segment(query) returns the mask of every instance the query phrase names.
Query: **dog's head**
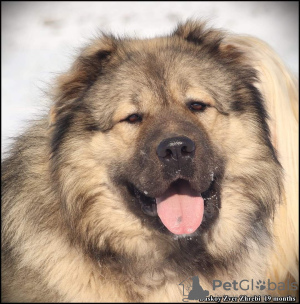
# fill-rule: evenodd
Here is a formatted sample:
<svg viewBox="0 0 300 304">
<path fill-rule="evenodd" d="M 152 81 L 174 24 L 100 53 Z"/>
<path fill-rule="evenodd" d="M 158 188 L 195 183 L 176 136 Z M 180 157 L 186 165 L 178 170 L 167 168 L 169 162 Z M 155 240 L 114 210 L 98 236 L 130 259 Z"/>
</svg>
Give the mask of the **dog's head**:
<svg viewBox="0 0 300 304">
<path fill-rule="evenodd" d="M 86 226 L 84 232 L 93 236 L 87 237 L 98 244 L 108 228 L 116 232 L 135 231 L 136 236 L 142 233 L 160 235 L 164 238 L 180 235 L 197 238 L 199 243 L 215 256 L 239 250 L 246 237 L 254 240 L 263 239 L 268 233 L 268 220 L 273 213 L 280 189 L 279 174 L 280 170 L 270 139 L 263 99 L 255 84 L 258 80 L 256 70 L 248 64 L 246 56 L 237 48 L 223 41 L 223 34 L 214 30 L 206 30 L 202 24 L 190 22 L 178 27 L 171 36 L 143 40 L 105 36 L 86 48 L 75 62 L 71 70 L 60 78 L 54 107 L 51 114 L 52 126 L 52 153 L 54 173 L 56 164 L 60 164 L 58 179 L 62 179 L 68 174 L 69 187 L 64 181 L 61 192 L 65 199 L 66 209 L 73 213 L 71 222 Z M 114 227 L 122 221 L 119 228 Z"/>
</svg>

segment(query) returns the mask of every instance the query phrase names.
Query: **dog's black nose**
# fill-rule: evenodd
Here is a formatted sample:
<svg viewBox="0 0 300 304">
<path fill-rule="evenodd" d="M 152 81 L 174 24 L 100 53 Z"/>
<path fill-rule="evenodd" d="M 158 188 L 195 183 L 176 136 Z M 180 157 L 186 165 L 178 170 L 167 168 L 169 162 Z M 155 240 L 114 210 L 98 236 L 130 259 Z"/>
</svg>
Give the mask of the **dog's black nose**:
<svg viewBox="0 0 300 304">
<path fill-rule="evenodd" d="M 192 140 L 187 137 L 183 136 L 175 137 L 165 139 L 161 141 L 157 148 L 157 154 L 160 160 L 165 163 L 171 165 L 175 165 L 180 167 L 185 165 L 186 161 L 194 156 L 195 148 L 195 144 Z"/>
</svg>

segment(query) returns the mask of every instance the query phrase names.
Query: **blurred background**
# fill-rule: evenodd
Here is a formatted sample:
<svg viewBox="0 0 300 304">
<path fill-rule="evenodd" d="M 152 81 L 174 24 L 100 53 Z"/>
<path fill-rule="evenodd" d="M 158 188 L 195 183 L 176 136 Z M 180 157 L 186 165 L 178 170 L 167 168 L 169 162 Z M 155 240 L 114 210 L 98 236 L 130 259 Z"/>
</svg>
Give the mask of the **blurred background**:
<svg viewBox="0 0 300 304">
<path fill-rule="evenodd" d="M 44 92 L 50 88 L 56 75 L 68 69 L 77 50 L 102 31 L 112 32 L 120 36 L 129 35 L 148 38 L 158 35 L 168 34 L 175 28 L 177 23 L 188 18 L 209 20 L 209 25 L 236 33 L 254 35 L 266 41 L 273 47 L 293 73 L 298 76 L 299 26 L 299 1 L 248 1 L 226 2 L 211 1 L 153 2 L 149 1 L 105 2 L 92 2 L 86 1 L 72 2 L 57 1 L 53 2 L 25 1 L 1 1 L 2 29 L 1 33 L 2 43 L 2 113 L 2 153 L 7 151 L 12 137 L 21 134 L 30 119 L 35 119 L 48 111 L 49 102 Z"/>
</svg>

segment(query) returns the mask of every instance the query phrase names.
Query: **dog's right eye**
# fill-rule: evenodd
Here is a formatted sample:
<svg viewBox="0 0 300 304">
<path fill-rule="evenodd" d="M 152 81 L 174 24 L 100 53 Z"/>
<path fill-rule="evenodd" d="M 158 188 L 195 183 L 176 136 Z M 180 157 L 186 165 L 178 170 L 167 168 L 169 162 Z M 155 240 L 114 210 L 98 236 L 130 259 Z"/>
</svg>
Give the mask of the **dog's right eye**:
<svg viewBox="0 0 300 304">
<path fill-rule="evenodd" d="M 137 123 L 142 121 L 142 116 L 138 114 L 132 114 L 130 115 L 126 118 L 123 120 L 121 121 L 125 121 L 132 124 Z"/>
<path fill-rule="evenodd" d="M 192 101 L 188 103 L 188 107 L 191 111 L 196 112 L 203 112 L 207 107 L 207 105 L 202 102 L 198 102 Z"/>
</svg>

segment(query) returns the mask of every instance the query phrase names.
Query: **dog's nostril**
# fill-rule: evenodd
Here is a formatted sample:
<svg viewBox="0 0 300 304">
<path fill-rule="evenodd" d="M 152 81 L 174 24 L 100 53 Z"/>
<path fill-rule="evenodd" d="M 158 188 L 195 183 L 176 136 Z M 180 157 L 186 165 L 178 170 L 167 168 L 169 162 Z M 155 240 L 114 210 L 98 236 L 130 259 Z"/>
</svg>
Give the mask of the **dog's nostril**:
<svg viewBox="0 0 300 304">
<path fill-rule="evenodd" d="M 171 149 L 166 149 L 166 154 L 164 158 L 168 159 L 172 158 L 172 156 L 173 154 Z"/>
<path fill-rule="evenodd" d="M 188 155 L 191 153 L 187 150 L 189 149 L 185 146 L 181 148 L 182 157 L 183 156 Z"/>
</svg>

